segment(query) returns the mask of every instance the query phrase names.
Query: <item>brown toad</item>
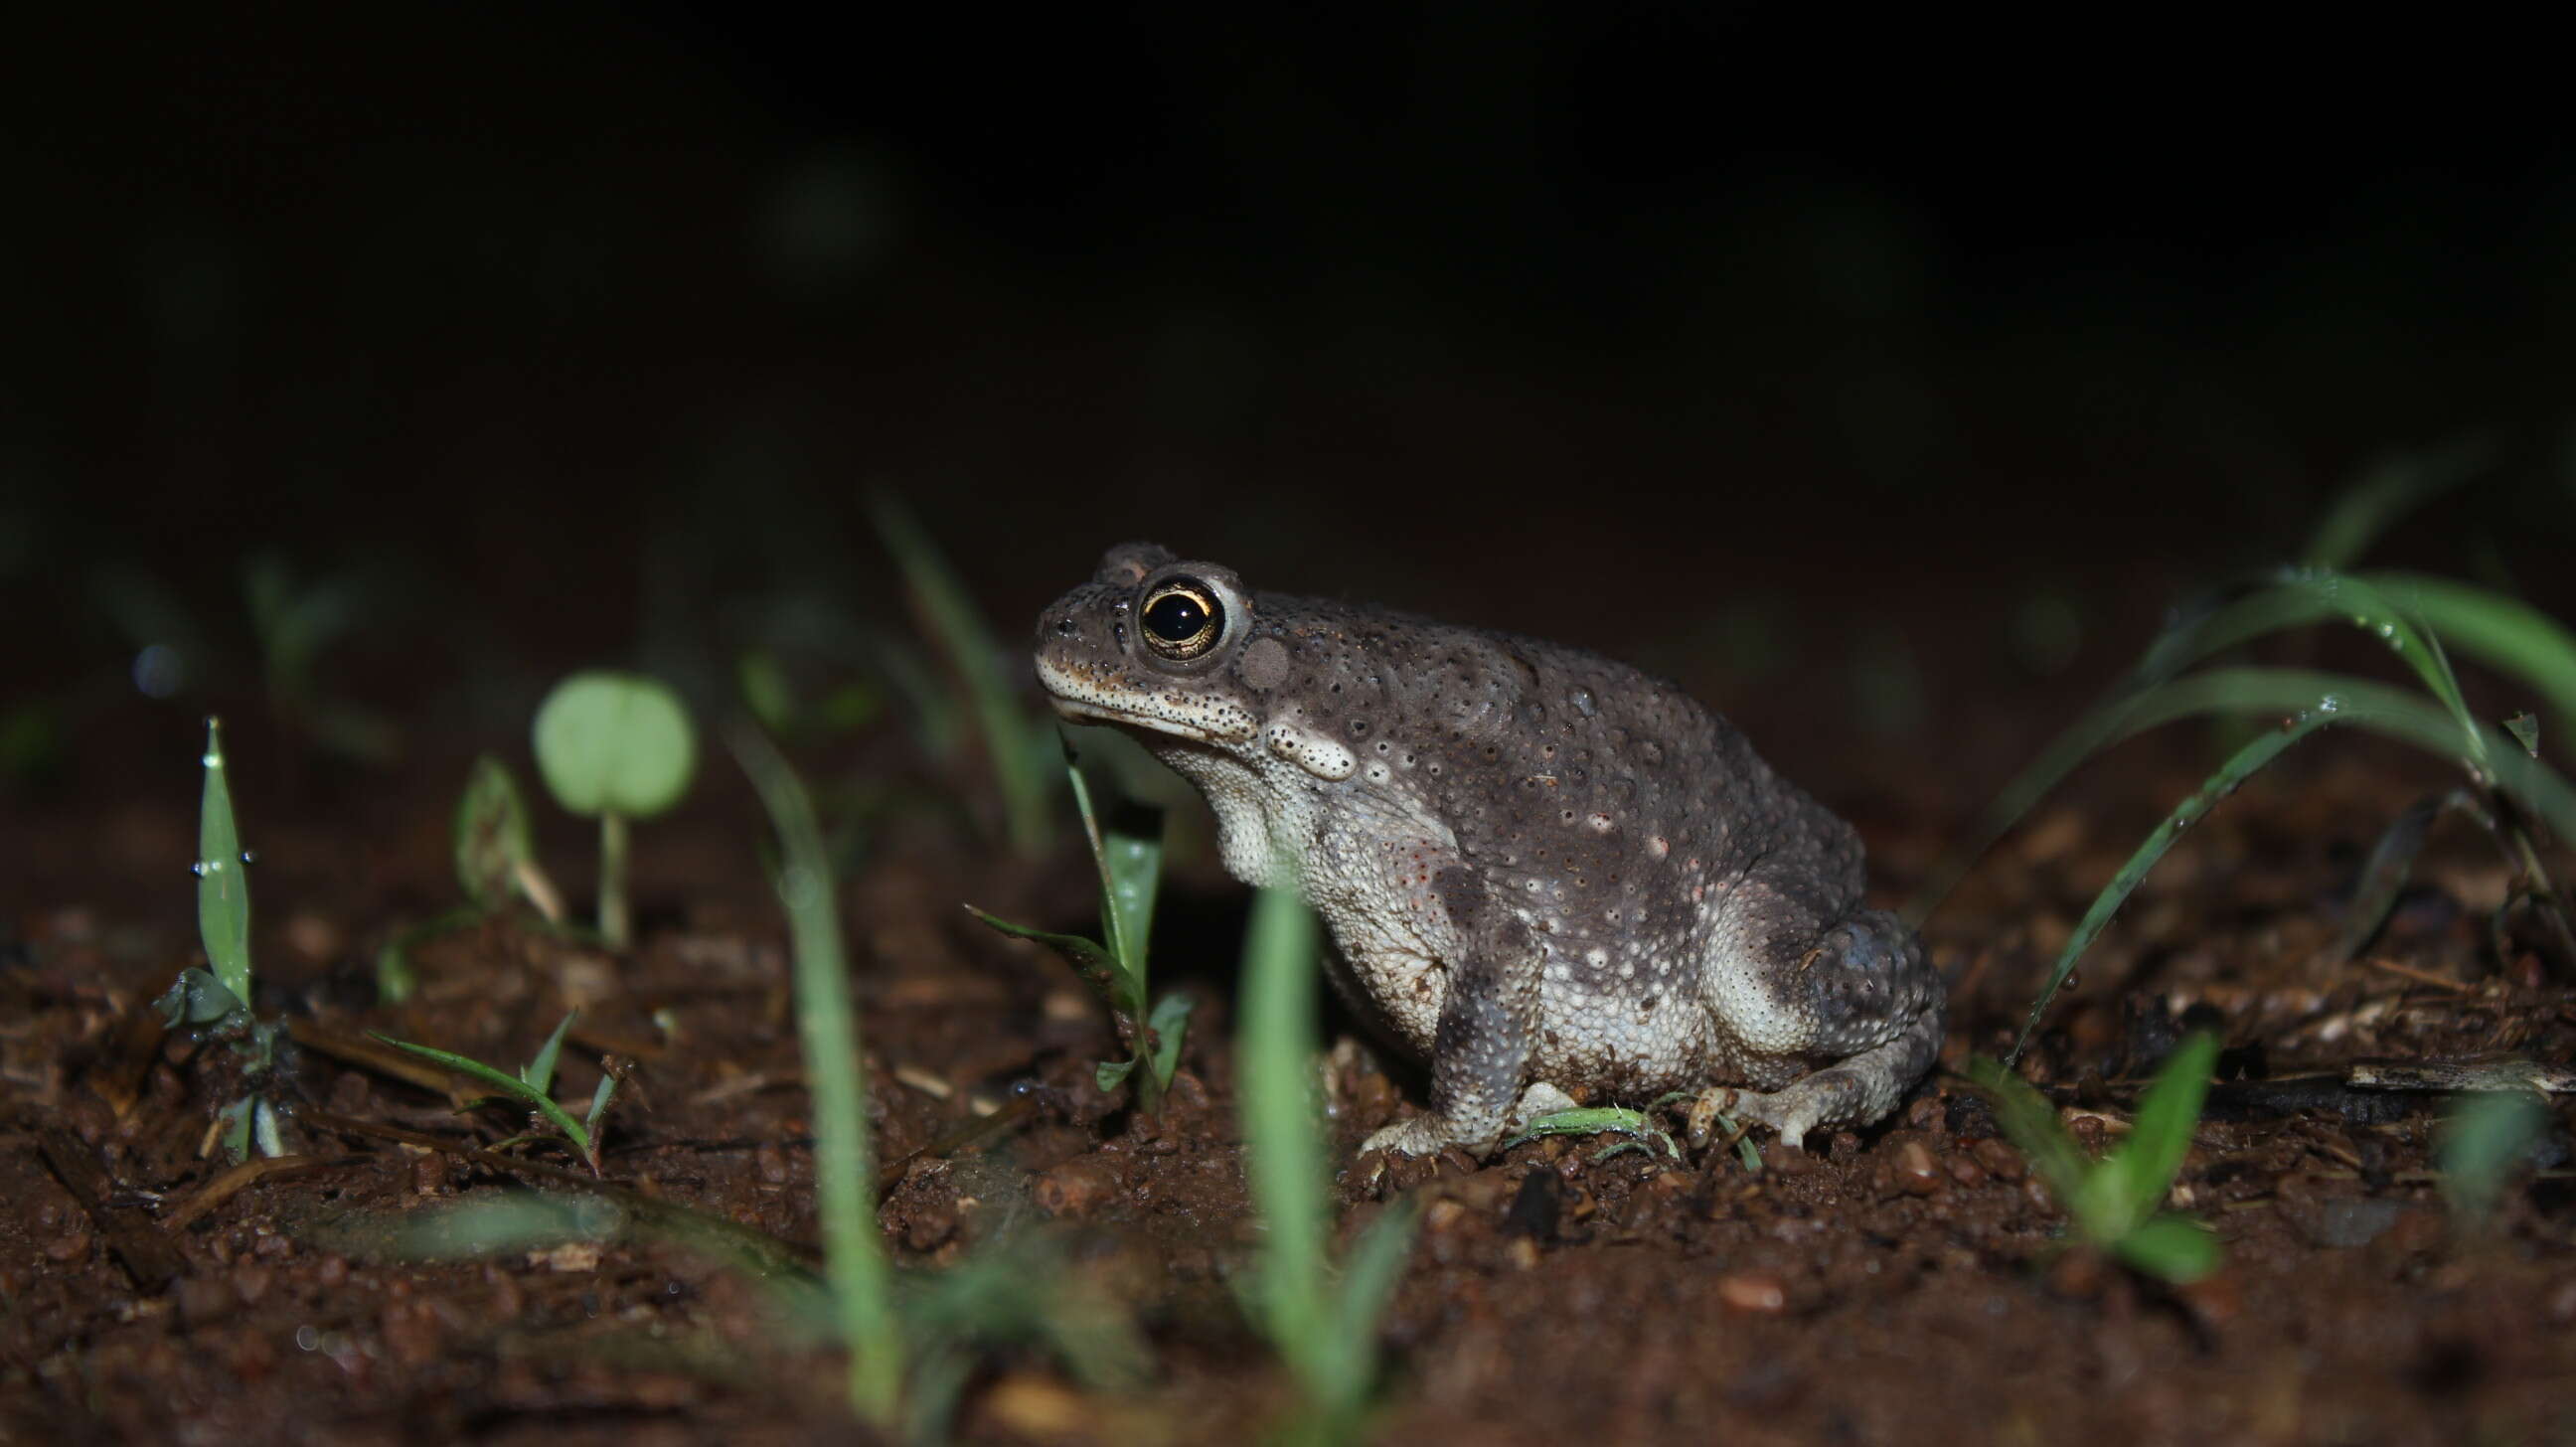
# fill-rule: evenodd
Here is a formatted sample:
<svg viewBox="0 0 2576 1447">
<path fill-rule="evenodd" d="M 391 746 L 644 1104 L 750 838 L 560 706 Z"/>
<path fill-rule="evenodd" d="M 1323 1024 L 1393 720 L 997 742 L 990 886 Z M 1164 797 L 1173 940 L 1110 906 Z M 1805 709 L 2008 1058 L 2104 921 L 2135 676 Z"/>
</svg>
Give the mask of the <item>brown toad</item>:
<svg viewBox="0 0 2576 1447">
<path fill-rule="evenodd" d="M 1038 622 L 1036 672 L 1062 715 L 1124 728 L 1202 791 L 1216 814 L 1225 866 L 1249 884 L 1300 886 L 1333 935 L 1344 992 L 1431 1066 L 1431 1110 L 1378 1131 L 1366 1145 L 1419 1155 L 1455 1144 L 1483 1154 L 1511 1127 L 1581 1098 L 1642 1104 L 1667 1091 L 1697 1092 L 1696 1127 L 1729 1108 L 1797 1143 L 1811 1130 L 1879 1120 L 1933 1064 L 1941 1041 L 1944 989 L 1913 936 L 1888 913 L 1863 907 L 1863 851 L 1851 827 L 1769 769 L 1734 727 L 1669 684 L 1587 651 L 1360 606 L 1247 590 L 1231 569 L 1130 543 L 1106 554 L 1093 581 L 1056 600 Z"/>
</svg>

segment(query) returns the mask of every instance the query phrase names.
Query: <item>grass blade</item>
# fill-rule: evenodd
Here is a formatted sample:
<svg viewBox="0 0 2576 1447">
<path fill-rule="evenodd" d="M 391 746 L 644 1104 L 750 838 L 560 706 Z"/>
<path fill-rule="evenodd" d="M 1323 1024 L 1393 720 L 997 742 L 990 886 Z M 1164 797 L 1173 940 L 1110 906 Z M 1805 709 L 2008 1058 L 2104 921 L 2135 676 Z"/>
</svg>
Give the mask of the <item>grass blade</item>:
<svg viewBox="0 0 2576 1447">
<path fill-rule="evenodd" d="M 2077 962 L 2124 902 L 2185 829 L 2250 776 L 2295 742 L 2335 719 L 2331 713 L 2312 711 L 2299 715 L 2288 727 L 2260 735 L 2244 747 L 2170 813 L 2137 849 L 2095 900 L 2070 937 L 2032 1006 L 2004 1063 L 2016 1062 L 2055 993 L 2073 972 Z"/>
<path fill-rule="evenodd" d="M 2379 931 L 2403 891 L 2432 825 L 2446 811 L 2467 814 L 2491 834 L 2497 833 L 2497 823 L 2466 788 L 2455 788 L 2420 799 L 2398 815 L 2378 839 L 2363 867 L 2335 942 L 2329 948 L 2330 957 L 2342 962 L 2357 958 Z"/>
<path fill-rule="evenodd" d="M 1328 1342 L 1323 1286 L 1326 1215 L 1325 1167 L 1320 1133 L 1310 1098 L 1318 937 L 1315 917 L 1293 888 L 1272 887 L 1258 891 L 1247 931 L 1237 1052 L 1247 1177 L 1264 1229 L 1254 1295 L 1260 1324 L 1311 1400 L 1320 1404 L 1335 1397 L 1337 1359 Z"/>
<path fill-rule="evenodd" d="M 1349 1257 L 1335 1307 L 1332 1340 L 1339 1346 L 1340 1358 L 1330 1373 L 1343 1395 L 1326 1406 L 1327 1415 L 1338 1421 L 1351 1422 L 1365 1405 L 1374 1380 L 1378 1324 L 1403 1277 L 1420 1214 L 1410 1197 L 1395 1202 L 1361 1234 Z"/>
<path fill-rule="evenodd" d="M 2311 567 L 2344 569 L 2360 558 L 2396 520 L 2485 471 L 2498 451 L 2490 438 L 2477 437 L 2434 451 L 2389 458 L 2375 464 L 2339 496 L 2319 525 L 2303 557 Z"/>
<path fill-rule="evenodd" d="M 1177 1068 L 1194 1002 L 1189 996 L 1174 993 L 1165 995 L 1154 1007 L 1149 1022 L 1155 1038 L 1150 1067 L 1160 1088 L 1168 1085 Z"/>
<path fill-rule="evenodd" d="M 2111 1243 L 2113 1253 L 2128 1264 L 2148 1274 L 2179 1285 L 2199 1280 L 2217 1269 L 2220 1258 L 2219 1244 L 2208 1226 L 2180 1215 L 2168 1214 L 2149 1220 Z"/>
<path fill-rule="evenodd" d="M 868 1137 L 858 1029 L 827 854 L 809 795 L 771 741 L 746 724 L 729 733 L 733 752 L 763 800 L 779 836 L 782 854 L 775 884 L 790 920 L 797 1024 L 813 1106 L 818 1206 L 835 1321 L 851 1353 L 849 1391 L 854 1410 L 882 1430 L 898 1422 L 905 1356 L 874 1212 L 873 1162 Z"/>
<path fill-rule="evenodd" d="M 538 1053 L 520 1072 L 521 1078 L 535 1091 L 541 1094 L 550 1093 L 561 1045 L 570 1026 L 579 1012 L 575 1010 L 568 1012 L 551 1034 Z"/>
<path fill-rule="evenodd" d="M 245 858 L 239 844 L 221 743 L 219 719 L 207 718 L 207 744 L 202 759 L 204 775 L 197 865 L 200 935 L 215 977 L 246 1007 L 252 998 L 252 971 L 248 942 L 250 907 Z"/>
<path fill-rule="evenodd" d="M 2133 1229 L 2147 1222 L 2160 1208 L 2190 1146 L 2219 1051 L 2217 1036 L 2196 1030 L 2168 1057 L 2138 1105 L 2130 1135 L 2105 1164 L 2117 1167 L 2128 1199 L 2122 1203 Z"/>
<path fill-rule="evenodd" d="M 2406 601 L 2438 636 L 2464 655 L 2533 687 L 2556 715 L 2555 723 L 2567 746 L 2576 750 L 2576 636 L 2543 612 L 2513 597 L 2468 583 L 2418 574 L 2386 572 L 2366 575 L 2383 590 Z"/>
<path fill-rule="evenodd" d="M 1044 944 L 1072 965 L 1085 980 L 1110 999 L 1114 1008 L 1134 1019 L 1141 1011 L 1130 1008 L 1123 982 L 1125 978 L 1111 953 L 1101 943 L 1084 936 L 1046 931 L 1014 923 L 970 905 L 963 906 L 977 919 L 995 931 Z"/>
<path fill-rule="evenodd" d="M 2491 734 L 2468 712 L 2437 636 L 2422 624 L 2407 598 L 2371 579 L 2321 570 L 2283 569 L 2267 576 L 2256 590 L 2174 624 L 2153 641 L 2126 678 L 2010 781 L 1984 813 L 1965 845 L 1941 861 L 1905 912 L 1909 922 L 1919 924 L 1990 847 L 2059 782 L 2102 749 L 2174 715 L 2158 707 L 2178 674 L 2221 651 L 2285 629 L 2340 619 L 2378 638 L 2410 665 L 2453 720 L 2456 734 L 2448 743 L 2427 744 L 2482 771 L 2489 760 Z"/>
<path fill-rule="evenodd" d="M 1970 1060 L 1966 1074 L 1987 1096 L 2004 1133 L 2061 1201 L 2071 1204 L 2079 1198 L 2089 1162 L 2058 1117 L 2055 1107 L 2033 1086 L 1996 1060 L 1978 1055 Z"/>
<path fill-rule="evenodd" d="M 464 1055 L 398 1039 L 372 1030 L 368 1034 L 379 1042 L 432 1061 L 493 1088 L 537 1111 L 587 1158 L 592 1155 L 590 1132 L 546 1092 L 509 1073 Z"/>
<path fill-rule="evenodd" d="M 1030 726 L 1001 670 L 1006 656 L 950 563 L 902 500 L 890 490 L 876 489 L 869 494 L 869 513 L 887 550 L 895 560 L 924 619 L 956 669 L 968 693 L 1004 805 L 1008 831 L 1014 850 L 1027 857 L 1044 852 L 1050 833 L 1047 782 Z"/>
</svg>

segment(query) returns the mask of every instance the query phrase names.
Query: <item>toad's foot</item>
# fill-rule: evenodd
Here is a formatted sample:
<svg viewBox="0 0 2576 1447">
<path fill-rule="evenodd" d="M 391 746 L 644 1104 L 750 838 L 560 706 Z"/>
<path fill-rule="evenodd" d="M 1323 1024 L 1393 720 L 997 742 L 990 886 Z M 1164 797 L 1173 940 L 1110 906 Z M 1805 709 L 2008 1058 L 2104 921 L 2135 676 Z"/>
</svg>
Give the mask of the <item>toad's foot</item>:
<svg viewBox="0 0 2576 1447">
<path fill-rule="evenodd" d="M 1387 1126 L 1371 1134 L 1363 1143 L 1361 1152 L 1378 1151 L 1415 1156 L 1431 1154 L 1453 1145 L 1464 1145 L 1480 1157 L 1491 1152 L 1493 1140 L 1478 1142 L 1459 1139 L 1447 1121 L 1437 1114 L 1426 1113 Z M 1506 1120 L 1509 1131 L 1518 1132 L 1534 1119 L 1577 1107 L 1577 1102 L 1552 1083 L 1541 1081 L 1526 1087 Z"/>
<path fill-rule="evenodd" d="M 1777 1092 L 1763 1093 L 1722 1086 L 1708 1088 L 1693 1100 L 1686 1115 L 1688 1137 L 1694 1148 L 1705 1146 L 1714 1133 L 1718 1116 L 1770 1126 L 1785 1145 L 1802 1148 L 1806 1134 L 1822 1127 L 1864 1123 L 1885 1113 L 1878 1097 L 1887 1093 L 1883 1084 L 1875 1085 L 1848 1062 L 1803 1077 Z"/>
</svg>

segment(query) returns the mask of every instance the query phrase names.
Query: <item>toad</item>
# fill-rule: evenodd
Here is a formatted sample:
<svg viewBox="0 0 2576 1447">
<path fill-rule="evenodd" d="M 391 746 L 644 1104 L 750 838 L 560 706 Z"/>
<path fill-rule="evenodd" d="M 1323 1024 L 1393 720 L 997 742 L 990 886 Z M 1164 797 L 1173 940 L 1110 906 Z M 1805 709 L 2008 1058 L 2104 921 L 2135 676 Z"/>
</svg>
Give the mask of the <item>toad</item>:
<svg viewBox="0 0 2576 1447">
<path fill-rule="evenodd" d="M 1243 882 L 1300 888 L 1331 933 L 1342 992 L 1387 1035 L 1429 1062 L 1429 1108 L 1374 1133 L 1363 1148 L 1421 1155 L 1455 1145 L 1486 1155 L 1509 1129 L 1578 1101 L 1638 1103 L 1685 1091 L 1696 1137 L 1723 1111 L 1769 1126 L 1792 1146 L 1819 1129 L 1876 1122 L 1932 1067 L 1942 1038 L 1944 990 L 1916 938 L 1889 913 L 1864 906 L 1863 851 L 1853 828 L 1772 770 L 1729 722 L 1669 684 L 1589 651 L 1364 606 L 1250 590 L 1232 569 L 1134 542 L 1108 551 L 1092 580 L 1056 600 L 1038 620 L 1036 674 L 1063 717 L 1125 729 L 1200 790 L 1215 813 L 1224 865 Z"/>
</svg>

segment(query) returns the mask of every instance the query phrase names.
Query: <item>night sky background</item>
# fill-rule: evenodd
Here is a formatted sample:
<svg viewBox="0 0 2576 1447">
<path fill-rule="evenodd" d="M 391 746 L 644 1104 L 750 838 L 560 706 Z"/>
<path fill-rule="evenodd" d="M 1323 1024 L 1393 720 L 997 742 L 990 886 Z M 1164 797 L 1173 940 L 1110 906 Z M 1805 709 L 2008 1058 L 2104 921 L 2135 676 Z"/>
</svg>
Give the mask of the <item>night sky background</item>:
<svg viewBox="0 0 2576 1447">
<path fill-rule="evenodd" d="M 2576 170 L 2539 38 L 2471 25 L 2381 37 L 2198 28 L 2168 16 L 1978 32 L 1813 7 L 1505 4 L 1268 10 L 1183 5 L 845 13 L 827 22 L 736 6 L 286 7 L 45 20 L 12 55 L 0 144 L 12 215 L 0 238 L 0 602 L 20 627 L 1 697 L 45 717 L 44 772 L 76 779 L 84 740 L 129 715 L 180 738 L 206 708 L 262 686 L 250 573 L 342 590 L 320 670 L 328 690 L 428 731 L 508 736 L 552 671 L 583 662 L 650 663 L 706 696 L 734 650 L 787 636 L 787 613 L 902 624 L 861 500 L 869 485 L 902 493 L 943 541 L 1007 638 L 1116 540 L 1142 535 L 1237 566 L 1255 586 L 1358 596 L 1591 645 L 1679 674 L 1792 758 L 1871 739 L 1953 750 L 1964 700 L 2062 677 L 2071 697 L 2121 666 L 2180 588 L 2295 553 L 2328 500 L 2370 465 L 2490 439 L 2496 464 L 2392 538 L 2385 555 L 2562 597 L 2571 519 L 2568 340 L 2576 328 Z M 1898 695 L 1814 681 L 1844 668 L 1902 675 Z M 138 697 L 135 660 L 157 640 L 176 670 Z M 2008 769 L 2028 738 L 1996 743 L 1970 772 Z"/>
</svg>

